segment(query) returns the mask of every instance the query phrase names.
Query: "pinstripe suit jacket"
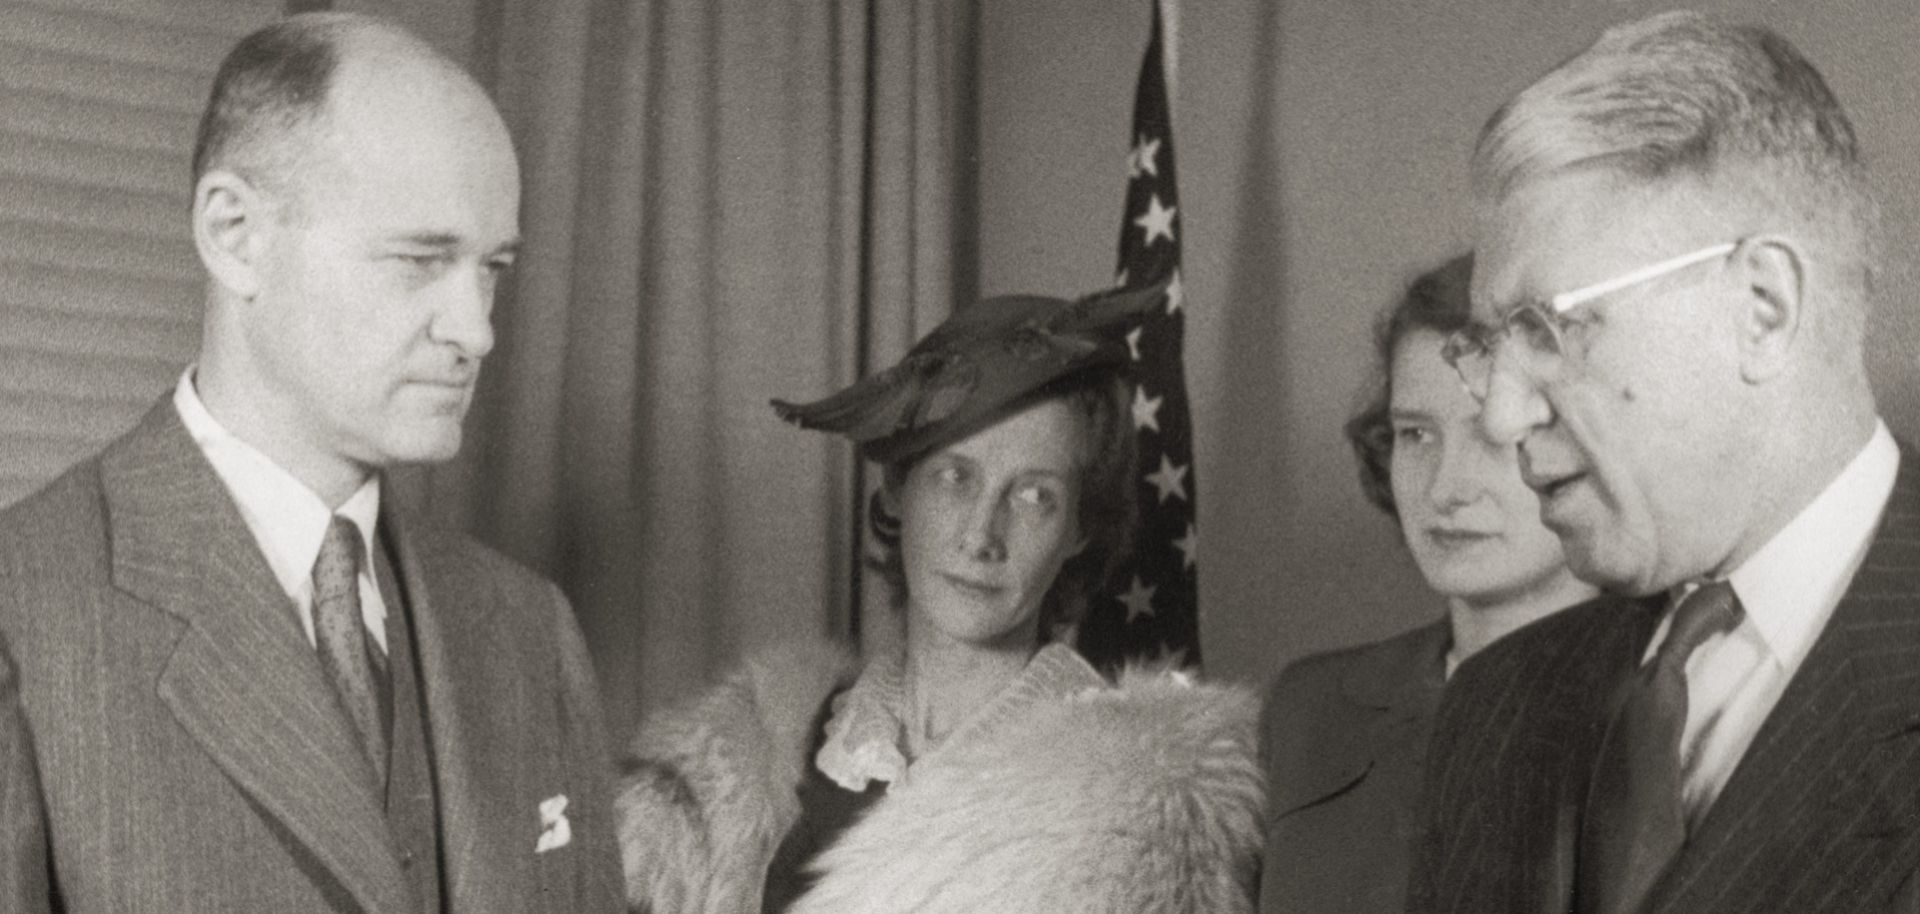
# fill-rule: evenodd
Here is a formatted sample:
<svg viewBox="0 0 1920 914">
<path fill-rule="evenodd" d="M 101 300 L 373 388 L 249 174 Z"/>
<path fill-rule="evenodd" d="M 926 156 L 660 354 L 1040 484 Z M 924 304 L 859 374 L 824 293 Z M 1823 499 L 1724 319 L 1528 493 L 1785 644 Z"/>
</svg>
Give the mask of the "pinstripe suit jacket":
<svg viewBox="0 0 1920 914">
<path fill-rule="evenodd" d="M 402 912 L 409 896 L 370 772 L 287 599 L 222 485 L 164 399 L 133 431 L 0 516 L 0 910 L 96 912 Z M 463 538 L 430 531 L 389 510 L 382 519 L 412 618 L 440 808 L 443 896 L 459 912 L 618 910 L 618 873 L 609 818 L 603 735 L 590 669 L 570 612 L 555 587 Z M 571 843 L 536 855 L 544 825 L 540 801 L 564 794 Z"/>
<path fill-rule="evenodd" d="M 1731 912 L 1920 911 L 1914 875 L 1920 868 L 1920 464 L 1904 446 L 1896 485 L 1873 543 L 1844 597 L 1707 815 L 1648 900 L 1648 911 L 1676 914 Z M 1415 912 L 1564 912 L 1570 909 L 1581 808 L 1617 685 L 1641 658 L 1663 605 L 1655 600 L 1612 600 L 1569 611 L 1529 627 L 1484 652 L 1458 669 L 1439 712 L 1427 770 L 1427 826 L 1416 859 L 1409 909 Z"/>
</svg>

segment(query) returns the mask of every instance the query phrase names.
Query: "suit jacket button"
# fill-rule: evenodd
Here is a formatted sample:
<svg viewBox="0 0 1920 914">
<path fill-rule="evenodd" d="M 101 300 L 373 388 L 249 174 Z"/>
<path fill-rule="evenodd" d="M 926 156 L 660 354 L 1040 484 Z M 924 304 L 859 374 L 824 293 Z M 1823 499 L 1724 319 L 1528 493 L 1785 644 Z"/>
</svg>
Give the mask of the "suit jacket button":
<svg viewBox="0 0 1920 914">
<path fill-rule="evenodd" d="M 403 869 L 409 869 L 414 861 L 414 854 L 410 849 L 402 852 L 400 859 L 400 864 Z"/>
</svg>

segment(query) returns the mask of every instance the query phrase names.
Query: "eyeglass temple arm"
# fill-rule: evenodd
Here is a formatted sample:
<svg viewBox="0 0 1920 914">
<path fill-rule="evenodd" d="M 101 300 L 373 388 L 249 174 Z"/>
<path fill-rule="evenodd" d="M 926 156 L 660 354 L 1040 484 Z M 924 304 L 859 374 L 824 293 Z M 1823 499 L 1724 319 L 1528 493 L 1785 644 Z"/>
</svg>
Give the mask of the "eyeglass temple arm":
<svg viewBox="0 0 1920 914">
<path fill-rule="evenodd" d="M 1740 242 L 1728 241 L 1652 264 L 1597 284 L 1555 295 L 1550 300 L 1550 306 L 1555 313 L 1561 313 L 1604 295 L 1648 281 L 1691 265 L 1731 253 Z"/>
</svg>

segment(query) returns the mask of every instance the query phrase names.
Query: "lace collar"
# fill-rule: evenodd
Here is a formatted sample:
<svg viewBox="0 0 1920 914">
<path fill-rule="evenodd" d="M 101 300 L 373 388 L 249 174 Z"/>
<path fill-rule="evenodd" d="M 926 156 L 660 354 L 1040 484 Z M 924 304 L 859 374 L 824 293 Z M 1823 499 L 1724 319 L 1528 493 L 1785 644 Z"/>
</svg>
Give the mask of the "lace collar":
<svg viewBox="0 0 1920 914">
<path fill-rule="evenodd" d="M 875 780 L 894 785 L 905 781 L 910 766 L 938 756 L 942 748 L 982 736 L 1018 716 L 1035 702 L 1074 695 L 1106 686 L 1104 678 L 1073 649 L 1058 643 L 1042 647 L 1015 678 L 931 751 L 911 763 L 901 748 L 905 744 L 906 696 L 903 652 L 891 652 L 871 660 L 851 687 L 834 698 L 824 743 L 815 757 L 816 767 L 844 789 L 861 793 Z"/>
</svg>

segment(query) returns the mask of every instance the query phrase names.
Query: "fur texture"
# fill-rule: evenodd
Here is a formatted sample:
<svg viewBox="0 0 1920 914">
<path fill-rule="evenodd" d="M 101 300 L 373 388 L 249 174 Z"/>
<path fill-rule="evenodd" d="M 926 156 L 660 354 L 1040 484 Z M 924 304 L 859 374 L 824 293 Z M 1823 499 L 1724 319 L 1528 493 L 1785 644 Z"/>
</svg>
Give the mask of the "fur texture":
<svg viewBox="0 0 1920 914">
<path fill-rule="evenodd" d="M 1170 672 L 1129 671 L 1115 687 L 1034 703 L 1023 717 L 964 745 L 952 745 L 919 766 L 814 863 L 822 876 L 793 912 L 1231 912 L 1250 911 L 1263 818 L 1262 778 L 1254 755 L 1257 700 L 1242 689 L 1193 684 Z M 856 672 L 849 654 L 815 645 L 760 658 L 697 702 L 648 721 L 637 738 L 617 802 L 630 903 L 641 911 L 756 914 L 767 862 L 798 814 L 795 795 L 813 738 L 809 725 L 827 693 Z"/>
</svg>

